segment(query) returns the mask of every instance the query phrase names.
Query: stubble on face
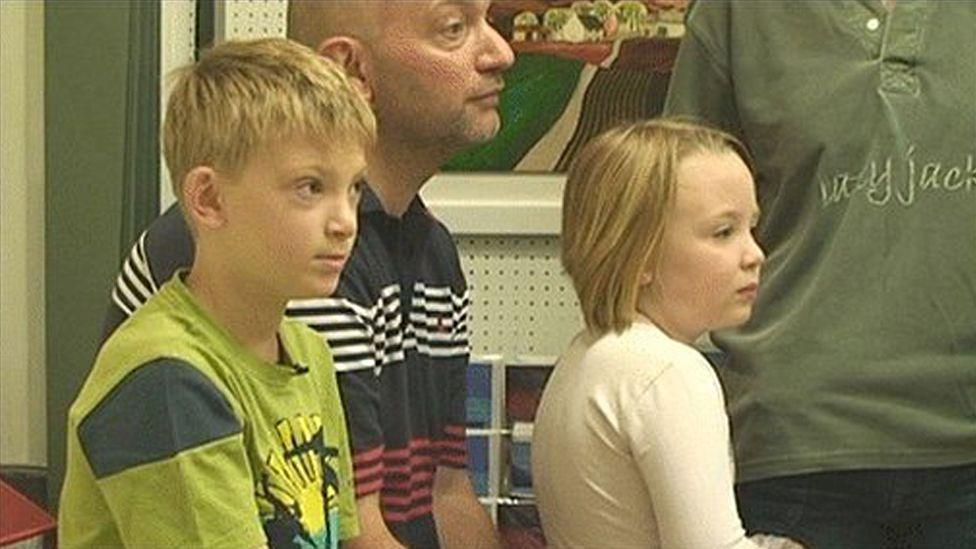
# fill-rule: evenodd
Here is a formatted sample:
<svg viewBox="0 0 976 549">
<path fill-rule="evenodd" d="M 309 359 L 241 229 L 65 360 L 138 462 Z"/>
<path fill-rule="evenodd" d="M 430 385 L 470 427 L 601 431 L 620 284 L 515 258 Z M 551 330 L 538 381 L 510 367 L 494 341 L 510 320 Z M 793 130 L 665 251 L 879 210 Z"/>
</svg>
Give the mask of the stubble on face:
<svg viewBox="0 0 976 549">
<path fill-rule="evenodd" d="M 484 29 L 472 26 L 469 41 L 461 44 L 446 45 L 438 35 L 439 12 L 432 7 L 434 1 L 427 4 L 396 2 L 391 3 L 384 18 L 388 22 L 376 41 L 368 45 L 374 80 L 374 105 L 381 135 L 386 139 L 413 144 L 419 149 L 453 152 L 492 139 L 498 132 L 501 125 L 496 96 L 485 99 L 485 95 L 499 90 L 503 85 L 501 70 L 486 70 L 479 66 L 478 58 L 484 46 Z"/>
</svg>

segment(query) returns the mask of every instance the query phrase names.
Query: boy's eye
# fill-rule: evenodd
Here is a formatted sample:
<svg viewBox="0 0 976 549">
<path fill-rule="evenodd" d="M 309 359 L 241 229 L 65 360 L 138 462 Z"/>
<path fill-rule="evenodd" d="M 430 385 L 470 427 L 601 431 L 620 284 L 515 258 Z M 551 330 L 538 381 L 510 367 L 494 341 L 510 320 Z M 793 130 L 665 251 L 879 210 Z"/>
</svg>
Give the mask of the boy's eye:
<svg viewBox="0 0 976 549">
<path fill-rule="evenodd" d="M 308 198 L 320 194 L 323 189 L 323 184 L 318 179 L 309 179 L 301 182 L 298 188 L 298 194 L 304 198 Z"/>
<path fill-rule="evenodd" d="M 350 194 L 357 198 L 362 194 L 365 189 L 366 184 L 365 180 L 361 179 L 354 182 L 350 187 Z"/>
<path fill-rule="evenodd" d="M 732 236 L 733 232 L 733 228 L 730 226 L 726 226 L 720 228 L 712 234 L 713 236 L 720 239 L 724 239 Z"/>
</svg>

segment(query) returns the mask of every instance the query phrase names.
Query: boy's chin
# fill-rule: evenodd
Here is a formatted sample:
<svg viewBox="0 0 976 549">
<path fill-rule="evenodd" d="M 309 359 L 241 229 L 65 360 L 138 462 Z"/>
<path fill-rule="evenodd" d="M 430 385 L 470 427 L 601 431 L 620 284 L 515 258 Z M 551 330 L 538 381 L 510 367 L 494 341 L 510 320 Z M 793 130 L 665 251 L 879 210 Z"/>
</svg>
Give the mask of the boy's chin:
<svg viewBox="0 0 976 549">
<path fill-rule="evenodd" d="M 324 297 L 330 297 L 334 294 L 337 289 L 339 280 L 337 276 L 336 278 L 329 280 L 323 284 L 320 290 L 315 296 L 321 298 Z"/>
<path fill-rule="evenodd" d="M 332 297 L 335 292 L 336 292 L 338 284 L 337 283 L 333 283 L 326 286 L 325 290 L 319 294 L 318 293 L 318 297 L 324 297 L 322 298 Z"/>
<path fill-rule="evenodd" d="M 338 277 L 337 279 L 324 281 L 320 280 L 313 284 L 309 284 L 296 293 L 291 299 L 299 300 L 314 299 L 320 299 L 330 297 L 334 294 L 338 286 Z"/>
</svg>

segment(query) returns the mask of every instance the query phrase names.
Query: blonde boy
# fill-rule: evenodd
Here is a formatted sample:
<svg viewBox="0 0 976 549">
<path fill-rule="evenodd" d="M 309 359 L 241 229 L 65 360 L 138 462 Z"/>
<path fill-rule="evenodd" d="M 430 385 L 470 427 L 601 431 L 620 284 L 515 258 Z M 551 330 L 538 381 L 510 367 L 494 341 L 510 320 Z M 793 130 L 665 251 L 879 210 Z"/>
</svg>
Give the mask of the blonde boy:
<svg viewBox="0 0 976 549">
<path fill-rule="evenodd" d="M 348 442 L 330 351 L 309 328 L 282 318 L 288 299 L 328 295 L 333 292 L 356 235 L 356 212 L 363 176 L 365 147 L 374 139 L 375 123 L 368 105 L 336 67 L 304 46 L 279 38 L 221 44 L 178 75 L 168 106 L 164 136 L 165 156 L 181 206 L 194 235 L 195 259 L 189 271 L 180 271 L 106 342 L 69 414 L 67 473 L 61 499 L 59 535 L 61 546 L 216 547 L 331 547 L 358 533 Z"/>
<path fill-rule="evenodd" d="M 358 240 L 333 297 L 292 301 L 287 316 L 304 322 L 332 345 L 347 420 L 355 472 L 358 510 L 363 534 L 349 543 L 349 547 L 478 547 L 498 545 L 489 516 L 479 503 L 468 476 L 465 434 L 465 379 L 469 358 L 469 295 L 455 244 L 447 228 L 431 213 L 418 193 L 428 179 L 457 151 L 490 138 L 499 129 L 498 97 L 503 85 L 502 72 L 513 63 L 513 50 L 488 22 L 489 1 L 397 0 L 290 1 L 288 31 L 290 36 L 341 64 L 349 77 L 369 99 L 377 118 L 377 139 L 367 153 L 369 184 L 360 203 Z M 154 293 L 154 281 L 167 280 L 176 268 L 193 264 L 188 228 L 178 210 L 172 207 L 149 226 L 134 245 L 118 276 L 104 330 L 110 334 Z"/>
</svg>

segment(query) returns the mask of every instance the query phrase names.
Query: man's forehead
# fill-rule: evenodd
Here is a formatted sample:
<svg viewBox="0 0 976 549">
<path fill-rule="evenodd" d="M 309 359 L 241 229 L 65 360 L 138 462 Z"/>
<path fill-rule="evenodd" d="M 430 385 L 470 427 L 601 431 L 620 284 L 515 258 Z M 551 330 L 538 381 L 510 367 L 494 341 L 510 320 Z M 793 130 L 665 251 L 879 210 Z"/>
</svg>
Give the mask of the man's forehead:
<svg viewBox="0 0 976 549">
<path fill-rule="evenodd" d="M 491 3 L 491 0 L 388 0 L 377 5 L 378 8 L 388 7 L 394 7 L 407 14 L 412 13 L 419 15 L 437 11 L 442 8 L 454 7 L 472 11 L 487 11 Z"/>
<path fill-rule="evenodd" d="M 289 7 L 289 36 L 312 47 L 317 47 L 323 39 L 336 36 L 347 36 L 371 42 L 391 32 L 399 34 L 395 29 L 415 28 L 418 33 L 440 14 L 453 8 L 460 9 L 469 14 L 487 13 L 491 0 L 291 0 Z"/>
</svg>

